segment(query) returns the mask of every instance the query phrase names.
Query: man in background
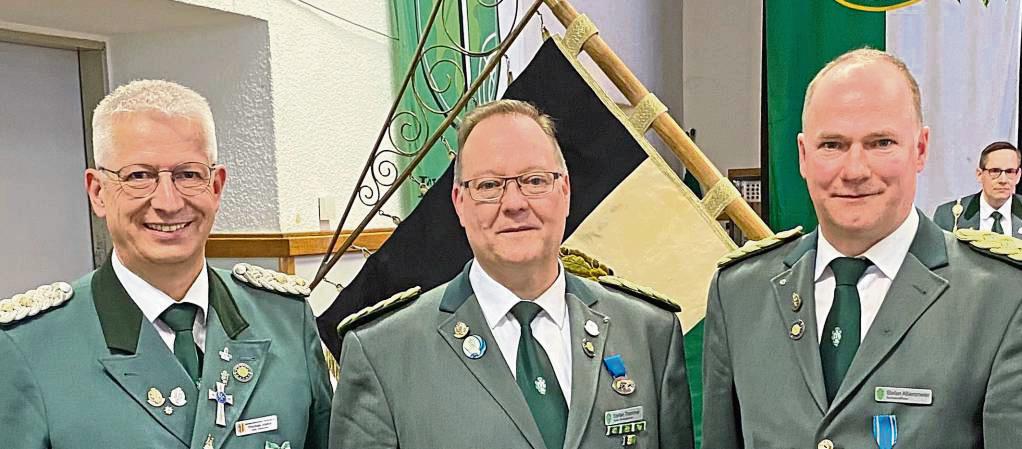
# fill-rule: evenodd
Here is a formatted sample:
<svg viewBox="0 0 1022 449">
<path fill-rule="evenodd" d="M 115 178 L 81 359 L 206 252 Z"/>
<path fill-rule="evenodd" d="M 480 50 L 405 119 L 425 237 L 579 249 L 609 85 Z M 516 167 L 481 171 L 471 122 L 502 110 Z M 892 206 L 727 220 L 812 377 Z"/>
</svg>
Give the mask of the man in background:
<svg viewBox="0 0 1022 449">
<path fill-rule="evenodd" d="M 949 231 L 966 228 L 984 230 L 1022 239 L 1022 196 L 1015 193 L 1020 177 L 1020 166 L 1022 166 L 1022 153 L 1011 143 L 1000 141 L 992 143 L 982 150 L 975 176 L 982 188 L 980 192 L 940 205 L 934 213 L 933 219 L 942 228 Z"/>
</svg>

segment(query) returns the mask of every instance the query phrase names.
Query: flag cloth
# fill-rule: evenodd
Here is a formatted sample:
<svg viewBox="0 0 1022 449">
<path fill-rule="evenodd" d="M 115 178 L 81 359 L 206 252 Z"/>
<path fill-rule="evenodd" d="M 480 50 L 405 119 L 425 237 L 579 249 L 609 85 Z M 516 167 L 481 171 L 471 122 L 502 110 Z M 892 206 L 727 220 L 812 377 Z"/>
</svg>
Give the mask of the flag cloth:
<svg viewBox="0 0 1022 449">
<path fill-rule="evenodd" d="M 980 190 L 974 176 L 980 150 L 995 140 L 1017 141 L 1020 45 L 1022 22 L 1019 1 L 990 0 L 765 0 L 766 96 L 768 115 L 770 222 L 774 229 L 788 229 L 801 224 L 809 230 L 817 224 L 803 178 L 799 176 L 796 136 L 801 129 L 801 114 L 805 90 L 812 77 L 830 60 L 847 51 L 866 46 L 890 52 L 904 60 L 920 84 L 924 123 L 931 127 L 929 159 L 919 181 L 916 204 L 930 214 L 938 204 Z"/>
<path fill-rule="evenodd" d="M 620 109 L 579 64 L 574 55 L 567 55 L 556 38 L 546 41 L 531 63 L 507 90 L 504 97 L 530 101 L 554 119 L 573 185 L 564 246 L 593 256 L 622 277 L 654 289 L 678 302 L 684 310 L 679 315 L 686 333 L 685 346 L 697 436 L 700 428 L 701 396 L 702 323 L 707 292 L 717 259 L 736 247 L 716 221 L 643 136 L 646 130 L 636 130 L 626 112 Z M 346 316 L 417 284 L 426 291 L 454 277 L 472 256 L 449 197 L 453 173 L 450 168 L 379 250 L 367 260 L 362 270 L 317 321 L 324 342 L 335 356 L 340 349 L 335 325 Z"/>
</svg>

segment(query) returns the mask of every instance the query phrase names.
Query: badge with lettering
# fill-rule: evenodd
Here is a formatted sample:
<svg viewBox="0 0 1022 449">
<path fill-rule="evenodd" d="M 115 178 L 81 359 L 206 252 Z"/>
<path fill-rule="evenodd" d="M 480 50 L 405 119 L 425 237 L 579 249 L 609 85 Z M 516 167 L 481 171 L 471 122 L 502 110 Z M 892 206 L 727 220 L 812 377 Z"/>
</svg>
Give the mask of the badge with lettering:
<svg viewBox="0 0 1022 449">
<path fill-rule="evenodd" d="M 897 441 L 897 421 L 895 415 L 879 415 L 873 417 L 873 431 L 874 439 L 880 449 L 892 449 Z"/>
<path fill-rule="evenodd" d="M 235 432 L 237 436 L 245 436 L 265 432 L 273 431 L 278 429 L 278 419 L 277 415 L 271 415 L 269 416 L 239 421 L 236 422 L 235 427 Z"/>
<path fill-rule="evenodd" d="M 887 387 L 875 387 L 875 398 L 876 402 L 898 403 L 914 405 L 932 405 L 933 397 L 932 390 L 926 389 L 888 387 Z"/>
<path fill-rule="evenodd" d="M 643 405 L 633 407 L 605 412 L 605 425 L 612 426 L 642 420 L 644 417 Z"/>
</svg>

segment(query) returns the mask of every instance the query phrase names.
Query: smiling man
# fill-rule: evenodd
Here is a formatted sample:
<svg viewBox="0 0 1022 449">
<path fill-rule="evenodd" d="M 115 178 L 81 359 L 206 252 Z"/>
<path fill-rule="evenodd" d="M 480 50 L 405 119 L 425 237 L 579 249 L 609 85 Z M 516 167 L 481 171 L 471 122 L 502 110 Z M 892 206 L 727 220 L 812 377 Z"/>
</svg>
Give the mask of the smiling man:
<svg viewBox="0 0 1022 449">
<path fill-rule="evenodd" d="M 934 221 L 943 228 L 950 231 L 959 228 L 982 229 L 1018 238 L 1022 236 L 1022 196 L 1015 194 L 1016 187 L 1019 182 L 1022 163 L 1022 153 L 1011 143 L 1001 141 L 992 143 L 981 151 L 976 177 L 982 188 L 980 192 L 944 204 L 938 207 L 934 214 Z"/>
<path fill-rule="evenodd" d="M 302 279 L 244 264 L 237 265 L 232 272 L 210 268 L 203 249 L 214 222 L 227 179 L 227 168 L 217 163 L 217 146 L 212 115 L 206 100 L 192 90 L 170 82 L 142 80 L 120 87 L 99 104 L 93 118 L 95 166 L 85 172 L 85 185 L 93 211 L 106 222 L 115 250 L 99 269 L 70 284 L 61 281 L 0 301 L 0 422 L 5 423 L 1 446 L 23 449 L 62 448 L 243 448 L 262 447 L 321 448 L 326 447 L 331 392 L 313 316 L 303 297 L 309 293 Z"/>
<path fill-rule="evenodd" d="M 864 49 L 842 55 L 823 68 L 808 86 L 803 113 L 803 132 L 797 136 L 800 170 L 816 210 L 819 228 L 807 235 L 787 231 L 725 257 L 711 286 L 705 323 L 703 446 L 712 449 L 753 448 L 969 448 L 1004 449 L 1017 447 L 1022 416 L 1022 278 L 1019 268 L 1022 249 L 1009 237 L 975 230 L 954 235 L 943 231 L 913 207 L 917 174 L 923 169 L 928 153 L 929 128 L 923 126 L 918 85 L 902 61 L 886 52 Z"/>
<path fill-rule="evenodd" d="M 415 288 L 341 321 L 338 333 L 343 336 L 338 387 L 334 401 L 330 448 L 345 448 L 611 448 L 627 446 L 650 448 L 692 448 L 693 442 L 689 391 L 686 379 L 681 326 L 674 303 L 621 286 L 610 287 L 566 273 L 558 260 L 572 189 L 551 119 L 526 102 L 502 100 L 475 108 L 461 123 L 451 199 L 475 257 L 459 276 L 419 297 Z"/>
</svg>

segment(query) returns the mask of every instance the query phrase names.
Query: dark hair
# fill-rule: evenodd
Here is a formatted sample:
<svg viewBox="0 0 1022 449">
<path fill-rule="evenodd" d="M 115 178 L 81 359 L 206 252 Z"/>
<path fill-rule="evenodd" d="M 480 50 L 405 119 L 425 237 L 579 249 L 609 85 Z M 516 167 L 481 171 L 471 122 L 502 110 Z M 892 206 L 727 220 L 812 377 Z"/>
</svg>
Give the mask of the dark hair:
<svg viewBox="0 0 1022 449">
<path fill-rule="evenodd" d="M 990 144 L 982 150 L 979 162 L 979 169 L 985 169 L 988 155 L 994 151 L 1005 150 L 1013 150 L 1019 157 L 1021 167 L 1022 165 L 1022 152 L 1011 143 L 1004 141 L 998 141 Z"/>
</svg>

